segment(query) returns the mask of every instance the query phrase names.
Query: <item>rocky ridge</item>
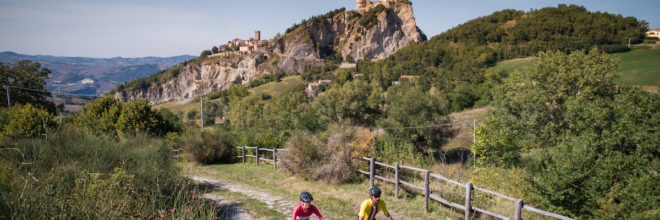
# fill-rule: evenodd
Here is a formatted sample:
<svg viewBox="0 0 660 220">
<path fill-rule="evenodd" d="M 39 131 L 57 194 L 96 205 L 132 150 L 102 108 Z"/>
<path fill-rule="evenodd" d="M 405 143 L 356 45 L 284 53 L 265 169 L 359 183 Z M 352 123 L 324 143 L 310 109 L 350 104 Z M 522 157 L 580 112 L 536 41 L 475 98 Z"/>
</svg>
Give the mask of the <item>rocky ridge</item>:
<svg viewBox="0 0 660 220">
<path fill-rule="evenodd" d="M 354 11 L 345 11 L 325 20 L 322 24 L 310 22 L 288 34 L 271 40 L 266 48 L 262 48 L 257 52 L 236 56 L 220 58 L 208 58 L 198 65 L 189 64 L 182 67 L 178 76 L 161 85 L 152 84 L 146 89 L 138 89 L 131 91 L 127 89 L 115 92 L 115 97 L 132 99 L 141 98 L 149 98 L 154 103 L 170 102 L 211 93 L 229 88 L 232 84 L 239 84 L 248 85 L 250 79 L 256 79 L 262 75 L 277 72 L 293 73 L 298 72 L 304 72 L 316 66 L 324 65 L 325 61 L 321 59 L 319 46 L 328 47 L 341 53 L 344 59 L 350 55 L 356 60 L 361 59 L 382 59 L 413 42 L 422 42 L 422 34 L 418 31 L 414 17 L 412 6 L 408 4 L 393 4 L 388 12 L 383 12 L 377 15 L 378 22 L 368 29 L 360 25 L 359 21 L 362 15 Z"/>
</svg>

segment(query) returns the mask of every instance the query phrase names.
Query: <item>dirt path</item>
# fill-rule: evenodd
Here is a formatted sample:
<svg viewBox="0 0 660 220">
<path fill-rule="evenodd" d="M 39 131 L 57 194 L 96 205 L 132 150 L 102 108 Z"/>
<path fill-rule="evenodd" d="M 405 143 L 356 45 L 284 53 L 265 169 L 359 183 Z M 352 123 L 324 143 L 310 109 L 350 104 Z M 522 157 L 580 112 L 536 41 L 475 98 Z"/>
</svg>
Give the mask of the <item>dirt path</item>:
<svg viewBox="0 0 660 220">
<path fill-rule="evenodd" d="M 181 105 L 186 104 L 192 101 L 194 99 L 192 98 L 187 98 L 189 99 L 185 99 L 177 102 L 174 104 Z"/>
<path fill-rule="evenodd" d="M 248 186 L 220 181 L 203 177 L 193 176 L 188 176 L 190 179 L 202 182 L 205 182 L 218 188 L 232 192 L 240 193 L 246 196 L 260 201 L 266 204 L 268 208 L 276 211 L 285 215 L 286 216 L 291 216 L 293 208 L 298 204 L 278 196 L 274 196 L 267 193 L 256 190 Z M 231 219 L 254 219 L 248 215 L 246 211 L 239 208 L 234 208 L 236 215 Z M 205 197 L 218 202 L 214 199 L 215 195 L 211 194 L 205 194 Z M 217 199 L 223 199 L 222 197 Z"/>
</svg>

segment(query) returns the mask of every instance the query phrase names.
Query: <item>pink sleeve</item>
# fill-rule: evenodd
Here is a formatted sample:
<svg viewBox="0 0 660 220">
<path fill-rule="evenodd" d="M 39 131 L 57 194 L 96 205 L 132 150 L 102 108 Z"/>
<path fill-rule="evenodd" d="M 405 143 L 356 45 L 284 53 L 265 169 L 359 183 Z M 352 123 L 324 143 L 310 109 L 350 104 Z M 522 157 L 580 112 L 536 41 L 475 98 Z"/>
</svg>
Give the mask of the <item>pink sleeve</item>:
<svg viewBox="0 0 660 220">
<path fill-rule="evenodd" d="M 317 214 L 317 216 L 319 220 L 323 219 L 323 218 L 319 211 L 316 207 L 317 206 L 313 206 L 312 204 L 312 210 L 311 210 L 316 216 Z"/>
<path fill-rule="evenodd" d="M 293 211 L 291 220 L 296 220 L 297 213 L 298 215 L 300 210 L 300 205 L 297 205 L 294 209 Z"/>
</svg>

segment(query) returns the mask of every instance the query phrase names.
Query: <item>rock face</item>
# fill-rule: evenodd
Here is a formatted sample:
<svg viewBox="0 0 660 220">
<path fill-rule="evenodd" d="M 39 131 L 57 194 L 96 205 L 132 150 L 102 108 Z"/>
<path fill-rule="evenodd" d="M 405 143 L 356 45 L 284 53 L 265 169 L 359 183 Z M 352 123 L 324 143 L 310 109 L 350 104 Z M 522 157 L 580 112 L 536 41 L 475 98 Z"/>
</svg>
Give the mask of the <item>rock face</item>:
<svg viewBox="0 0 660 220">
<path fill-rule="evenodd" d="M 273 39 L 266 48 L 259 48 L 259 52 L 228 58 L 218 59 L 210 58 L 204 61 L 199 65 L 187 65 L 182 68 L 178 76 L 161 85 L 151 84 L 148 89 L 137 89 L 131 92 L 128 90 L 118 91 L 115 96 L 127 98 L 143 98 L 158 99 L 151 102 L 158 103 L 174 101 L 207 94 L 229 88 L 232 84 L 240 84 L 247 85 L 251 79 L 256 79 L 262 75 L 277 72 L 291 73 L 296 72 L 302 73 L 314 67 L 324 65 L 325 61 L 321 59 L 320 47 L 329 48 L 341 53 L 344 59 L 350 55 L 354 60 L 363 59 L 382 59 L 413 42 L 419 42 L 423 40 L 422 35 L 417 29 L 411 5 L 400 3 L 391 5 L 389 12 L 384 11 L 377 15 L 378 22 L 368 29 L 358 24 L 363 15 L 354 11 L 341 12 L 322 22 L 310 22 L 283 36 Z"/>
<path fill-rule="evenodd" d="M 140 89 L 130 92 L 127 90 L 120 91 L 115 94 L 115 98 L 126 98 L 130 99 L 147 98 L 155 104 L 180 100 L 227 89 L 234 84 L 240 84 L 247 85 L 250 79 L 254 79 L 264 74 L 269 74 L 271 70 L 270 65 L 261 65 L 265 62 L 270 61 L 277 58 L 271 57 L 268 59 L 266 54 L 255 52 L 248 55 L 238 56 L 226 59 L 205 61 L 198 65 L 187 65 L 181 68 L 178 77 L 168 81 L 164 84 L 158 85 L 152 85 L 147 89 Z"/>
</svg>

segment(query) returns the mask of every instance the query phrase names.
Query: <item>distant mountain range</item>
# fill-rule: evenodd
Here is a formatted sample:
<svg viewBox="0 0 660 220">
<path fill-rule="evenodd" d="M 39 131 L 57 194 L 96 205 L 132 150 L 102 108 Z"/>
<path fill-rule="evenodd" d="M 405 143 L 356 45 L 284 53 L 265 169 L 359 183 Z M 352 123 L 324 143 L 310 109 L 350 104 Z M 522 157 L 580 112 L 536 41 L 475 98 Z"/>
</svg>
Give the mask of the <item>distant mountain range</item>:
<svg viewBox="0 0 660 220">
<path fill-rule="evenodd" d="M 42 55 L 30 55 L 20 54 L 13 52 L 7 51 L 5 52 L 0 52 L 0 62 L 7 63 L 14 63 L 21 60 L 30 60 L 41 63 L 42 67 L 50 69 L 52 73 L 47 81 L 47 88 L 52 91 L 57 90 L 63 93 L 81 93 L 78 91 L 86 91 L 82 94 L 96 95 L 112 90 L 116 86 L 125 82 L 151 75 L 159 71 L 167 69 L 182 62 L 196 58 L 196 56 L 185 55 L 169 57 L 156 57 L 124 58 L 120 57 L 110 58 L 65 57 Z M 89 80 L 82 84 L 83 79 L 93 79 L 95 83 L 88 83 Z"/>
</svg>

